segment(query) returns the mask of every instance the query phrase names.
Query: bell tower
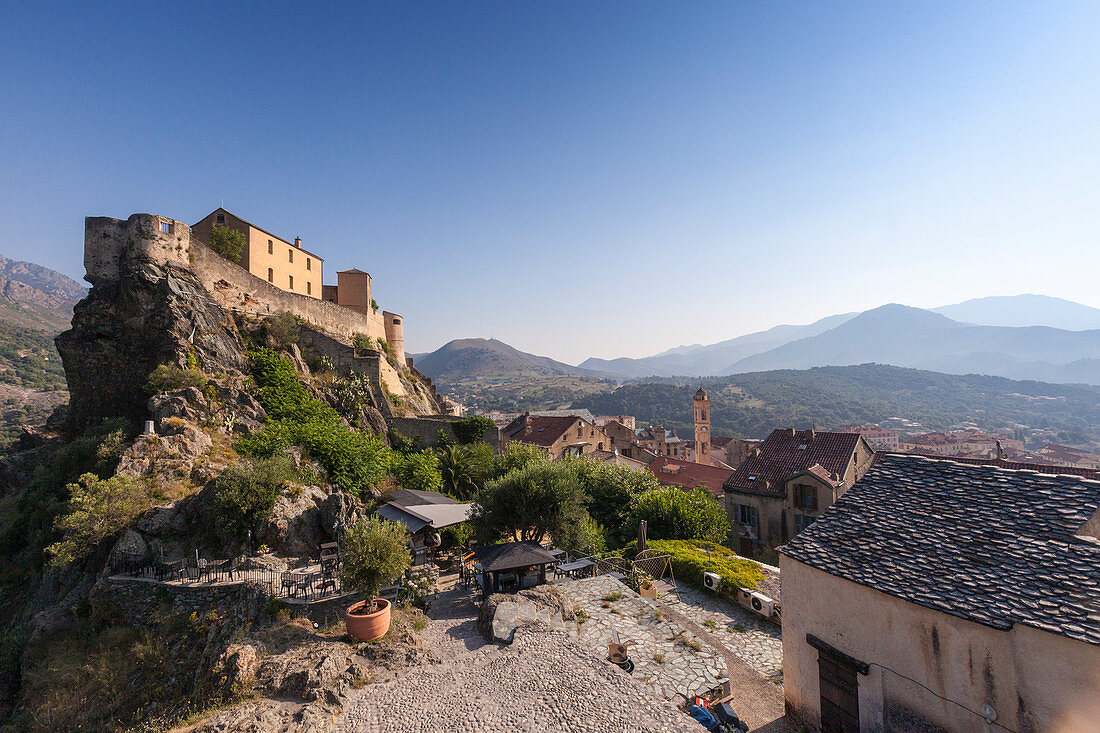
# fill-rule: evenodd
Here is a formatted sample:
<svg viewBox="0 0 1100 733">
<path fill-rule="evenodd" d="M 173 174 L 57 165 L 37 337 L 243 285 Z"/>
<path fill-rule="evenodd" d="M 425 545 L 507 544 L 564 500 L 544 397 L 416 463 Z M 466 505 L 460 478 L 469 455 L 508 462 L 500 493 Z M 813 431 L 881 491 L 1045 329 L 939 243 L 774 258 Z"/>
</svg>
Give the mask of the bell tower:
<svg viewBox="0 0 1100 733">
<path fill-rule="evenodd" d="M 708 465 L 712 465 L 710 450 L 711 445 L 710 422 L 710 405 L 709 398 L 705 390 L 701 387 L 695 394 L 693 402 L 694 413 L 695 456 L 696 462 Z"/>
</svg>

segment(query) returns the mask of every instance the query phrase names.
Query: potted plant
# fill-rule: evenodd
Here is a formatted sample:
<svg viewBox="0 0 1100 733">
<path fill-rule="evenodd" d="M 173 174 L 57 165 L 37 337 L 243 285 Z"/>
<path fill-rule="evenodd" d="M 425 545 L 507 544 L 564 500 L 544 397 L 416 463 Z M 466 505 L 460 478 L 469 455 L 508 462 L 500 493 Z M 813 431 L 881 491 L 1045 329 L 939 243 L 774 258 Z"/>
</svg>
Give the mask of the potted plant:
<svg viewBox="0 0 1100 733">
<path fill-rule="evenodd" d="M 354 604 L 346 610 L 345 620 L 348 635 L 363 641 L 369 641 L 381 638 L 389 629 L 391 617 L 391 606 L 389 601 L 377 597 L 382 587 L 397 580 L 410 565 L 406 531 L 403 526 L 374 515 L 346 527 L 341 543 L 342 564 L 339 573 L 343 589 L 363 594 L 365 600 Z"/>
<path fill-rule="evenodd" d="M 639 593 L 642 597 L 656 600 L 658 595 L 657 590 L 653 582 L 647 578 L 643 578 L 640 584 Z"/>
</svg>

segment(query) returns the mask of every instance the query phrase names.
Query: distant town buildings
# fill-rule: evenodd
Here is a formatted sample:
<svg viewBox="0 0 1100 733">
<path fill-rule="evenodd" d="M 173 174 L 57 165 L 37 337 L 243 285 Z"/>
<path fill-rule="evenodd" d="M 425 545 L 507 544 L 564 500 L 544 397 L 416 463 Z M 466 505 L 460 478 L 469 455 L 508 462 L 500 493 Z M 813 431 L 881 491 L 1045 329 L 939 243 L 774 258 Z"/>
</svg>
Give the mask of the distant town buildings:
<svg viewBox="0 0 1100 733">
<path fill-rule="evenodd" d="M 915 452 L 948 456 L 998 457 L 998 449 L 1003 455 L 1010 451 L 1019 451 L 1024 449 L 1023 441 L 1003 435 L 990 434 L 974 429 L 937 432 L 914 435 L 899 443 L 900 450 L 907 452 Z"/>
<path fill-rule="evenodd" d="M 784 689 L 787 713 L 796 723 L 813 730 L 862 731 L 1056 731 L 1094 731 L 1100 711 L 1100 482 L 904 454 L 881 454 L 859 483 L 837 500 L 834 508 L 781 548 Z"/>
<path fill-rule="evenodd" d="M 844 432 L 857 433 L 863 436 L 876 451 L 899 451 L 899 435 L 897 431 L 873 425 L 863 425 L 851 427 L 841 428 L 837 432 Z"/>
<path fill-rule="evenodd" d="M 777 429 L 724 481 L 724 498 L 739 553 L 751 557 L 763 549 L 785 542 L 808 526 L 839 497 L 861 478 L 870 466 L 875 454 L 868 442 L 858 433 L 826 432 L 811 430 Z"/>
<path fill-rule="evenodd" d="M 1038 457 L 1057 465 L 1079 468 L 1100 469 L 1100 454 L 1076 448 L 1051 443 L 1038 450 Z"/>
</svg>

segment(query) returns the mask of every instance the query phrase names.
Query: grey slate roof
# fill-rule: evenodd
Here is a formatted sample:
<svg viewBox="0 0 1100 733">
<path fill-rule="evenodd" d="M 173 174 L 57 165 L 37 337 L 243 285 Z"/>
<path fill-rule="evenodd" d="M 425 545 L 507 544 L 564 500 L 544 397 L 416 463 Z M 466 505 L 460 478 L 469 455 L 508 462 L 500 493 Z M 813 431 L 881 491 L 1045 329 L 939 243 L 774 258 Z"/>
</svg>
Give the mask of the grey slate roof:
<svg viewBox="0 0 1100 733">
<path fill-rule="evenodd" d="M 418 490 L 400 489 L 392 492 L 384 497 L 387 503 L 391 503 L 401 507 L 413 506 L 429 504 L 446 504 L 459 503 L 454 499 L 438 492 Z"/>
<path fill-rule="evenodd" d="M 816 521 L 778 551 L 788 557 L 825 572 L 926 607 L 1003 630 L 1018 623 L 1100 646 L 1100 539 L 1075 535 L 1100 508 L 1100 482 L 1075 477 L 963 464 L 946 459 L 891 454 L 880 456 L 872 468 Z"/>
</svg>

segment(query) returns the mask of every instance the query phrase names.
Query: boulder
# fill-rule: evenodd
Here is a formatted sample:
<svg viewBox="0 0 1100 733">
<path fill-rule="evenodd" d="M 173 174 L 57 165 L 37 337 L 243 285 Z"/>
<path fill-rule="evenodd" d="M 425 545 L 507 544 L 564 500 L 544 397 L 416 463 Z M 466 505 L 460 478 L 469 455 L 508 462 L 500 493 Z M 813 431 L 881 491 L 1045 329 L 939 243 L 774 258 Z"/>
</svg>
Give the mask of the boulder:
<svg viewBox="0 0 1100 733">
<path fill-rule="evenodd" d="M 331 705 L 340 705 L 352 689 L 367 677 L 366 669 L 354 656 L 350 646 L 341 642 L 323 641 L 295 647 L 284 653 L 264 660 L 257 673 L 257 682 L 267 694 L 305 701 L 316 701 Z"/>
<path fill-rule="evenodd" d="M 190 423 L 177 418 L 165 420 L 165 435 L 139 436 L 135 441 L 122 455 L 116 472 L 121 475 L 136 477 L 148 476 L 155 473 L 157 479 L 162 481 L 181 480 L 189 477 L 197 460 L 214 445 L 210 436 Z"/>
<path fill-rule="evenodd" d="M 298 488 L 292 487 L 277 499 L 270 517 L 263 521 L 255 535 L 255 542 L 266 544 L 277 553 L 288 556 L 315 557 L 322 541 L 327 541 L 328 536 L 321 524 L 322 512 L 321 507 L 328 495 L 316 485 Z"/>
<path fill-rule="evenodd" d="M 329 537 L 335 538 L 335 528 L 345 527 L 353 523 L 363 516 L 363 505 L 356 497 L 341 491 L 330 493 L 323 501 L 320 508 L 321 514 L 320 519 L 321 527 L 325 530 Z"/>
<path fill-rule="evenodd" d="M 263 650 L 254 644 L 231 644 L 220 657 L 219 664 L 223 670 L 226 681 L 224 685 L 227 688 L 249 686 L 255 681 Z"/>
</svg>

